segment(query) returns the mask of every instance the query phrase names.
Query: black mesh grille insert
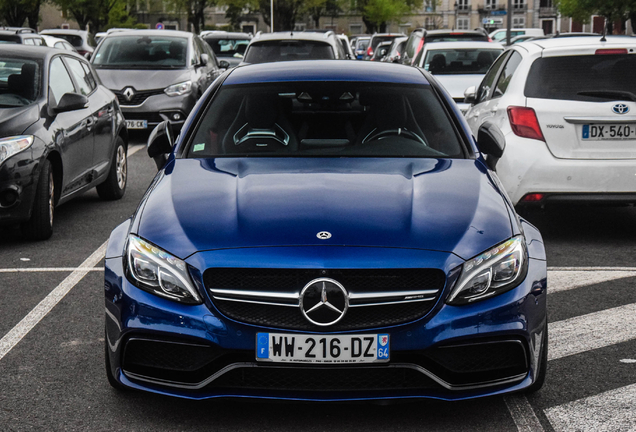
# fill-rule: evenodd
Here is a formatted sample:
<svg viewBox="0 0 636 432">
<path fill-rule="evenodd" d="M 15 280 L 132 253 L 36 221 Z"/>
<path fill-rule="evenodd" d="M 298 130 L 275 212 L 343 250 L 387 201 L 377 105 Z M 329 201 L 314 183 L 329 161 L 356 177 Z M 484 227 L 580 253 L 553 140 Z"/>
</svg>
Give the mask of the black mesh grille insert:
<svg viewBox="0 0 636 432">
<path fill-rule="evenodd" d="M 194 371 L 199 369 L 212 361 L 218 354 L 213 348 L 206 346 L 177 343 L 139 339 L 131 339 L 126 345 L 124 356 L 124 368 L 130 370 L 134 368 L 146 367 L 169 370 L 182 371 Z"/>
<path fill-rule="evenodd" d="M 377 306 L 351 307 L 340 322 L 326 328 L 313 325 L 304 318 L 299 308 L 293 307 L 267 305 L 212 299 L 219 311 L 230 318 L 246 323 L 279 328 L 318 331 L 335 331 L 352 330 L 406 323 L 422 317 L 428 313 L 435 304 L 445 284 L 445 274 L 439 269 L 340 269 L 334 270 L 312 269 L 243 269 L 217 268 L 206 270 L 203 276 L 207 289 L 243 289 L 253 291 L 272 291 L 289 293 L 300 292 L 305 285 L 312 280 L 321 277 L 327 277 L 338 281 L 350 292 L 382 292 L 404 290 L 416 290 L 435 289 L 439 291 L 435 299 L 431 301 Z"/>
<path fill-rule="evenodd" d="M 122 91 L 112 90 L 115 95 L 117 96 L 118 100 L 121 105 L 129 105 L 133 106 L 142 104 L 148 97 L 164 93 L 164 89 L 154 89 L 150 90 L 136 91 L 130 101 L 124 95 Z"/>
<path fill-rule="evenodd" d="M 336 369 L 260 367 L 256 368 L 241 368 L 230 371 L 211 383 L 212 388 L 233 388 L 274 390 L 317 391 L 348 391 L 371 390 L 388 390 L 438 388 L 439 386 L 426 376 L 416 370 L 405 368 L 362 368 Z"/>
</svg>

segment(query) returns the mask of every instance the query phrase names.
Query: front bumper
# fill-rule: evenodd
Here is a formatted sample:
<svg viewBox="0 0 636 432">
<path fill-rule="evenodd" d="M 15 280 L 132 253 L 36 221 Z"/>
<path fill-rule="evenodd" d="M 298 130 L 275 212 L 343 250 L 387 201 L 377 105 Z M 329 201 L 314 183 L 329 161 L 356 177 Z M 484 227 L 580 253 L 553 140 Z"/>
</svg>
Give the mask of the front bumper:
<svg viewBox="0 0 636 432">
<path fill-rule="evenodd" d="M 183 125 L 187 117 L 194 106 L 197 99 L 191 91 L 189 94 L 178 96 L 168 96 L 164 93 L 153 95 L 148 97 L 141 103 L 137 105 L 128 105 L 124 102 L 120 102 L 120 107 L 126 121 L 127 120 L 146 120 L 148 128 L 148 130 L 152 130 L 155 126 L 164 121 L 169 121 L 172 125 L 174 129 L 179 130 Z M 174 118 L 176 114 L 179 118 Z"/>
<path fill-rule="evenodd" d="M 27 149 L 27 150 L 17 154 L 4 161 L 0 166 L 0 226 L 9 225 L 28 220 L 30 216 L 38 178 L 38 170 L 39 164 L 33 158 L 33 149 Z"/>
<path fill-rule="evenodd" d="M 123 385 L 157 393 L 195 399 L 222 397 L 241 397 L 307 400 L 354 400 L 410 398 L 465 399 L 520 390 L 532 384 L 542 348 L 540 341 L 546 325 L 546 261 L 530 259 L 527 277 L 518 287 L 499 296 L 467 306 L 449 306 L 444 303 L 449 287 L 445 288 L 437 303 L 425 317 L 405 324 L 340 333 L 389 333 L 391 338 L 391 362 L 384 364 L 334 366 L 271 364 L 255 362 L 256 333 L 272 331 L 288 333 L 315 333 L 306 331 L 280 330 L 237 322 L 223 316 L 210 301 L 210 297 L 204 292 L 205 304 L 187 306 L 157 297 L 133 286 L 125 276 L 122 257 L 107 258 L 105 265 L 106 315 L 106 338 L 112 374 Z M 302 248 L 289 248 L 289 256 L 303 255 L 292 251 Z M 450 254 L 447 264 L 456 259 Z M 415 259 L 422 251 L 413 251 Z M 197 284 L 202 288 L 202 278 Z"/>
<path fill-rule="evenodd" d="M 517 205 L 526 194 L 541 193 L 546 195 L 546 201 L 528 204 L 543 204 L 556 201 L 586 203 L 636 203 L 636 160 L 631 159 L 619 160 L 560 159 L 553 156 L 544 142 L 536 140 L 521 138 L 509 132 L 506 136 L 506 148 L 502 157 L 497 164 L 497 173 L 513 203 Z"/>
</svg>

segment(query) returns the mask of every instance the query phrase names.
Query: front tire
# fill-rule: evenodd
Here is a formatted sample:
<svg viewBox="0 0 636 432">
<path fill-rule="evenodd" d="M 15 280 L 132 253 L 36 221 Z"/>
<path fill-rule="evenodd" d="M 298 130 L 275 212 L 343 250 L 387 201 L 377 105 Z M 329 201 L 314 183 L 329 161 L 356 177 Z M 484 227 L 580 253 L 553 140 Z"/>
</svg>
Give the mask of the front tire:
<svg viewBox="0 0 636 432">
<path fill-rule="evenodd" d="M 106 200 L 116 200 L 120 199 L 124 196 L 127 184 L 127 147 L 122 138 L 118 136 L 115 143 L 115 151 L 108 176 L 104 182 L 96 187 L 97 192 L 100 198 Z"/>
<path fill-rule="evenodd" d="M 51 237 L 53 224 L 55 201 L 55 186 L 53 172 L 50 160 L 45 160 L 42 166 L 37 185 L 30 219 L 21 224 L 22 233 L 28 240 L 46 240 Z"/>
</svg>

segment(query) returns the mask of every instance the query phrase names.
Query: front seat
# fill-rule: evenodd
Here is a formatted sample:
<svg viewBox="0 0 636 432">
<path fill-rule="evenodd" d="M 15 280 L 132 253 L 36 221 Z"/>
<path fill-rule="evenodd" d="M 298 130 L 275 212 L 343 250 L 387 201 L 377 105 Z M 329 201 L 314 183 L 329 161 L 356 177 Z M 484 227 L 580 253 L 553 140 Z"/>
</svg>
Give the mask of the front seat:
<svg viewBox="0 0 636 432">
<path fill-rule="evenodd" d="M 236 118 L 228 130 L 223 141 L 223 149 L 226 154 L 241 153 L 296 151 L 298 147 L 297 139 L 289 122 L 285 117 L 275 94 L 257 94 L 245 96 Z"/>
</svg>

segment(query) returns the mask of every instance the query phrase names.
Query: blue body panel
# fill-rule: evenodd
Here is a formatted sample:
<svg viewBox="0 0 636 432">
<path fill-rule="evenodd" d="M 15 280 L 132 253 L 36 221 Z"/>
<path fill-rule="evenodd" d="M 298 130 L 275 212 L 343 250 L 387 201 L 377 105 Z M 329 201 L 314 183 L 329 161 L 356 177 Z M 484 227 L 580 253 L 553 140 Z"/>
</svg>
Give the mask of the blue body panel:
<svg viewBox="0 0 636 432">
<path fill-rule="evenodd" d="M 331 60 L 314 60 L 310 61 L 282 62 L 265 63 L 256 65 L 247 65 L 234 68 L 223 85 L 295 81 L 337 81 L 360 82 L 382 82 L 396 84 L 429 84 L 422 73 L 417 69 L 409 66 L 375 62 L 335 62 Z"/>
<path fill-rule="evenodd" d="M 467 259 L 512 236 L 511 223 L 502 197 L 485 174 L 482 165 L 474 160 L 331 158 L 219 158 L 215 159 L 177 159 L 169 166 L 149 197 L 141 216 L 138 234 L 183 259 L 197 251 L 237 247 L 305 245 L 348 245 L 423 249 L 450 252 Z M 316 235 L 319 231 L 329 231 L 333 236 L 328 240 L 319 240 Z"/>
</svg>

